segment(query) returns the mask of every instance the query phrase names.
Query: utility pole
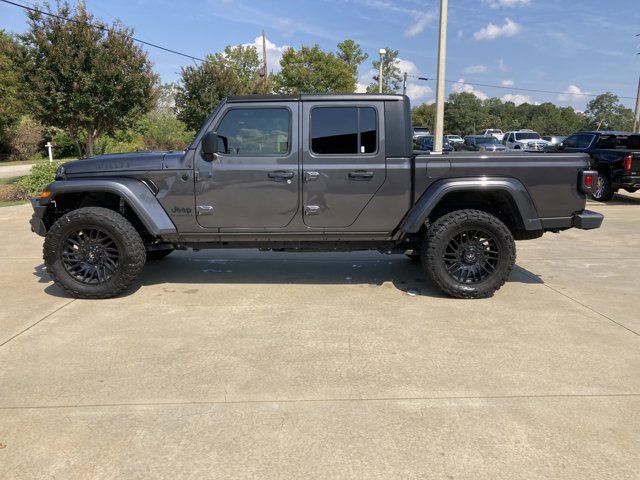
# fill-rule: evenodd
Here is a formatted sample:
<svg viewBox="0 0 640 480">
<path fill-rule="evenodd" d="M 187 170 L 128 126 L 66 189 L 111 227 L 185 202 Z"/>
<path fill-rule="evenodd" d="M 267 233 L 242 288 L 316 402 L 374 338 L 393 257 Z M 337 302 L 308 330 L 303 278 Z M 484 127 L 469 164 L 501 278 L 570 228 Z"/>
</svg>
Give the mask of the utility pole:
<svg viewBox="0 0 640 480">
<path fill-rule="evenodd" d="M 407 79 L 408 75 L 407 72 L 404 72 L 403 79 L 403 95 L 406 95 L 407 85 Z"/>
<path fill-rule="evenodd" d="M 640 117 L 639 119 L 640 111 L 640 76 L 639 76 L 637 93 L 635 109 L 634 117 L 633 130 L 634 133 L 640 133 Z"/>
<path fill-rule="evenodd" d="M 263 76 L 264 94 L 268 93 L 268 85 L 267 64 L 267 60 L 266 37 L 265 32 L 263 29 L 262 33 L 263 51 Z"/>
<path fill-rule="evenodd" d="M 436 109 L 434 125 L 434 145 L 433 154 L 442 154 L 444 129 L 444 106 L 446 63 L 447 16 L 448 10 L 448 0 L 441 0 L 440 11 L 439 39 L 438 46 L 438 63 L 436 93 Z"/>
<path fill-rule="evenodd" d="M 383 71 L 384 59 L 387 53 L 386 49 L 380 49 L 379 52 L 380 57 L 379 72 L 379 93 L 383 93 Z"/>
</svg>

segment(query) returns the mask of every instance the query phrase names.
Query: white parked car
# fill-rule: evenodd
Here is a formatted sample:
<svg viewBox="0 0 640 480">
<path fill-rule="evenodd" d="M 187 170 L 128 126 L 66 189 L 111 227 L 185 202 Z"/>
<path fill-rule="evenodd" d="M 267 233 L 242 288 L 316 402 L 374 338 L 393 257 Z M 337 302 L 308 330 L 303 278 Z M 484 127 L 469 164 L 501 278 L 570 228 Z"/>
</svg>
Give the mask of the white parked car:
<svg viewBox="0 0 640 480">
<path fill-rule="evenodd" d="M 496 138 L 499 142 L 503 142 L 504 135 L 503 131 L 499 129 L 487 129 L 480 133 L 481 136 L 492 136 Z"/>
<path fill-rule="evenodd" d="M 446 141 L 455 147 L 460 146 L 464 144 L 464 140 L 458 135 L 445 135 L 445 139 L 448 140 Z"/>
<path fill-rule="evenodd" d="M 539 134 L 532 130 L 518 130 L 506 132 L 502 143 L 509 149 L 516 150 L 521 150 L 529 152 L 543 152 L 549 146 L 549 142 L 543 140 Z"/>
</svg>

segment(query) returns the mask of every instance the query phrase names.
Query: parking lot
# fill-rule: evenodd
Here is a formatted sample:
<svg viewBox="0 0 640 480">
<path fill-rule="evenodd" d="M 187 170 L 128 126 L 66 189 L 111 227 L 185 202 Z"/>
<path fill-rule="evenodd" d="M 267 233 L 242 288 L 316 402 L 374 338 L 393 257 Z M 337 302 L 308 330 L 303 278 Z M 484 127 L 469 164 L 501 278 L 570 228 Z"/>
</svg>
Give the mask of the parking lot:
<svg viewBox="0 0 640 480">
<path fill-rule="evenodd" d="M 228 250 L 178 253 L 145 268 L 140 289 L 126 296 L 106 301 L 72 300 L 51 283 L 42 268 L 41 239 L 28 230 L 29 205 L 0 208 L 0 366 L 0 479 L 53 477 L 67 479 L 122 478 L 461 478 L 510 479 L 517 478 L 636 479 L 640 468 L 640 315 L 637 308 L 640 279 L 640 194 L 624 194 L 608 205 L 591 203 L 588 207 L 606 214 L 603 229 L 587 232 L 575 230 L 519 244 L 517 267 L 507 285 L 491 300 L 464 301 L 445 298 L 423 278 L 419 267 L 404 257 L 368 253 L 340 254 L 294 254 Z"/>
</svg>

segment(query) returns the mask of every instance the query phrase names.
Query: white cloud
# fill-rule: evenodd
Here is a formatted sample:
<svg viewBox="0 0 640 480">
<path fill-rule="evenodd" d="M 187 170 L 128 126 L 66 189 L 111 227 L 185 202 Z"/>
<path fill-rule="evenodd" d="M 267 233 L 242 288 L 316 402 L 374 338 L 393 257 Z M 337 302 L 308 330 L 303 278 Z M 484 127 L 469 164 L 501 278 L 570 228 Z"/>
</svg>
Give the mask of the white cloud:
<svg viewBox="0 0 640 480">
<path fill-rule="evenodd" d="M 559 101 L 563 102 L 580 100 L 584 98 L 584 96 L 588 92 L 583 92 L 580 87 L 572 84 L 568 86 L 564 93 L 557 97 Z"/>
<path fill-rule="evenodd" d="M 462 78 L 452 85 L 452 91 L 455 93 L 471 93 L 483 101 L 489 97 L 485 93 L 477 89 L 472 85 L 465 83 L 464 79 Z"/>
<path fill-rule="evenodd" d="M 501 86 L 506 87 L 510 87 L 515 85 L 515 83 L 513 80 L 509 79 L 506 79 L 501 81 Z"/>
<path fill-rule="evenodd" d="M 463 73 L 468 74 L 474 74 L 485 73 L 489 72 L 489 68 L 487 66 L 483 65 L 474 65 L 466 67 L 464 70 L 463 68 Z"/>
<path fill-rule="evenodd" d="M 531 0 L 482 0 L 482 3 L 487 5 L 491 8 L 496 9 L 505 7 L 509 8 L 514 7 L 526 6 L 531 4 Z"/>
<path fill-rule="evenodd" d="M 279 72 L 280 68 L 280 60 L 284 51 L 290 47 L 285 45 L 281 46 L 278 46 L 267 38 L 266 37 L 267 65 L 269 71 Z M 263 48 L 262 39 L 262 35 L 255 38 L 254 43 L 247 43 L 242 46 L 252 46 L 256 48 L 261 59 L 262 57 Z"/>
<path fill-rule="evenodd" d="M 509 69 L 509 68 L 506 64 L 503 59 L 500 59 L 498 62 L 498 69 L 503 72 L 507 72 Z"/>
<path fill-rule="evenodd" d="M 479 31 L 474 33 L 474 39 L 478 41 L 487 40 L 493 40 L 502 37 L 512 37 L 520 33 L 522 29 L 521 25 L 513 21 L 509 18 L 505 18 L 505 25 L 500 26 L 490 23 Z"/>
<path fill-rule="evenodd" d="M 423 32 L 426 28 L 432 24 L 436 16 L 434 12 L 430 11 L 419 15 L 415 22 L 405 31 L 405 36 L 409 37 L 413 37 Z"/>
<path fill-rule="evenodd" d="M 416 75 L 419 73 L 419 69 L 415 63 L 411 61 L 398 58 L 397 66 L 402 73 L 406 72 L 411 75 Z"/>
<path fill-rule="evenodd" d="M 367 84 L 359 82 L 358 81 L 356 85 L 356 89 L 355 93 L 366 93 L 367 91 Z"/>
<path fill-rule="evenodd" d="M 423 99 L 430 95 L 433 91 L 429 86 L 425 85 L 421 85 L 409 82 L 408 82 L 406 95 L 415 103 L 416 100 Z"/>
<path fill-rule="evenodd" d="M 502 97 L 502 102 L 513 102 L 517 106 L 526 103 L 531 104 L 535 104 L 533 100 L 530 96 L 521 94 L 507 94 Z"/>
</svg>

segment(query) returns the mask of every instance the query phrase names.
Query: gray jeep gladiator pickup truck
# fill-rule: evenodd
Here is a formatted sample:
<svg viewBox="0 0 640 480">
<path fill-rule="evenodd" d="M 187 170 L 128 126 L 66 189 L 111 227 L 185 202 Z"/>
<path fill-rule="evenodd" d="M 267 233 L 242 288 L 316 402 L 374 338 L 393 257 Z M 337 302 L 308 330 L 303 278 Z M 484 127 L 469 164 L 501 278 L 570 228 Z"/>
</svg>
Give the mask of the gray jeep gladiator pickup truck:
<svg viewBox="0 0 640 480">
<path fill-rule="evenodd" d="M 460 298 L 490 297 L 507 279 L 516 261 L 515 240 L 537 239 L 547 231 L 599 228 L 604 216 L 585 210 L 586 197 L 597 182 L 597 173 L 589 170 L 589 157 L 583 154 L 455 153 L 444 155 L 414 155 L 413 149 L 410 102 L 402 95 L 348 95 L 257 96 L 229 98 L 216 107 L 186 151 L 102 155 L 61 165 L 54 180 L 33 203 L 32 229 L 44 238 L 44 260 L 47 271 L 64 290 L 79 298 L 107 298 L 120 294 L 135 282 L 147 260 L 158 260 L 176 249 L 255 248 L 283 251 L 340 251 L 375 250 L 385 253 L 404 253 L 420 262 L 426 275 L 447 294 Z"/>
</svg>

